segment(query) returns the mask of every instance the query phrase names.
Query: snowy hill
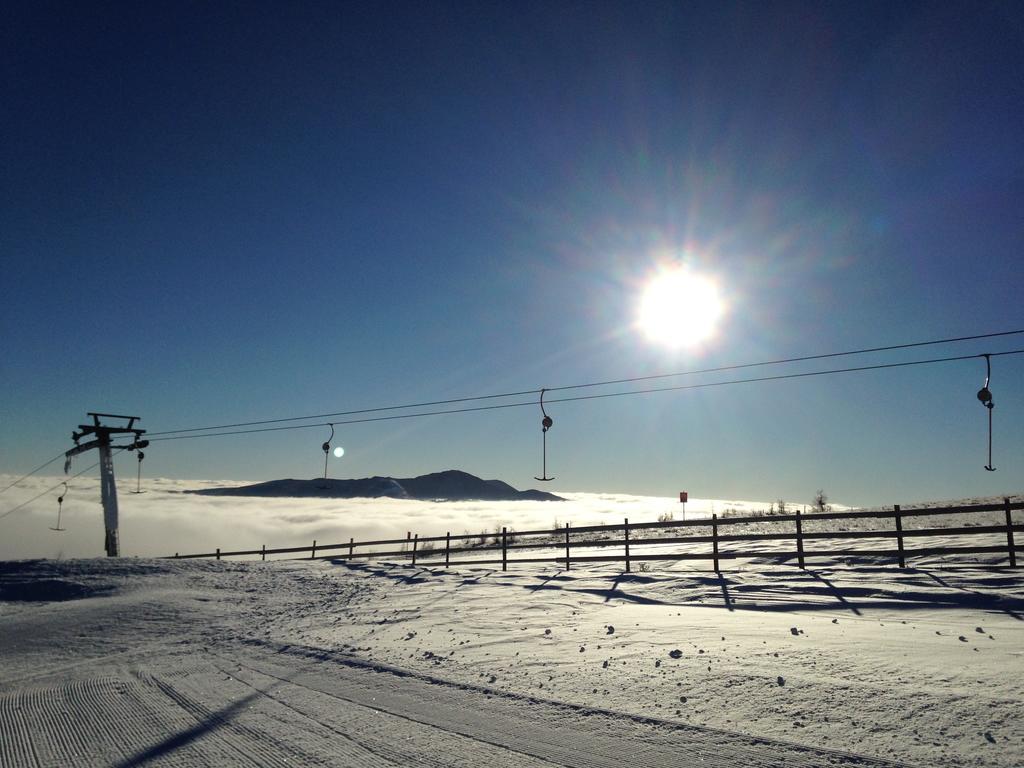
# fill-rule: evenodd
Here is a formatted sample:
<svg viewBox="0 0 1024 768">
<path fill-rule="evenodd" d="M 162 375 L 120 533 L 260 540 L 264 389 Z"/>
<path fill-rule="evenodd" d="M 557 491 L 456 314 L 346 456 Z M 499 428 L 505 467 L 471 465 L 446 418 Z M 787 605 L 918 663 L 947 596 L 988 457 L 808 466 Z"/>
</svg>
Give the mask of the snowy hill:
<svg viewBox="0 0 1024 768">
<path fill-rule="evenodd" d="M 499 480 L 485 480 L 460 470 L 447 470 L 411 478 L 376 477 L 357 479 L 314 479 L 310 480 L 282 479 L 238 487 L 193 490 L 188 492 L 202 495 L 264 497 L 334 498 L 388 498 L 461 501 L 468 500 L 507 501 L 561 501 L 563 497 L 533 489 L 520 491 Z"/>
<path fill-rule="evenodd" d="M 407 563 L 177 561 L 114 559 L 0 562 L 0 765 L 11 768 L 50 766 L 392 766 L 522 768 L 641 766 L 908 768 L 1016 768 L 1021 765 L 1024 578 L 1020 570 L 977 565 L 950 568 L 798 568 L 758 565 L 714 575 L 678 567 L 631 575 L 609 567 L 520 566 L 503 573 L 490 567 L 432 567 Z"/>
</svg>

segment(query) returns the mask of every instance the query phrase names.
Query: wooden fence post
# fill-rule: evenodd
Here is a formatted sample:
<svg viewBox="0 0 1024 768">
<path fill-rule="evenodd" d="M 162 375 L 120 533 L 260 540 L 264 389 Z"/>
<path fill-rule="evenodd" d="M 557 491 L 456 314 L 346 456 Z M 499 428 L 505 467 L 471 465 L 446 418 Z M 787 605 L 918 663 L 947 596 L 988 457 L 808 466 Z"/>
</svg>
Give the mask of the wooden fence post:
<svg viewBox="0 0 1024 768">
<path fill-rule="evenodd" d="M 797 541 L 798 563 L 801 569 L 805 569 L 804 552 L 803 545 L 801 512 L 797 509 L 796 514 L 796 527 Z"/>
<path fill-rule="evenodd" d="M 900 568 L 905 568 L 905 561 L 904 542 L 901 511 L 900 504 L 894 505 L 894 511 L 898 552 L 898 564 Z"/>
<path fill-rule="evenodd" d="M 507 529 L 503 525 L 502 530 L 502 570 L 505 571 L 507 570 L 507 537 L 506 533 Z"/>
<path fill-rule="evenodd" d="M 628 574 L 631 570 L 630 555 L 629 528 L 628 518 L 625 518 L 624 525 L 625 551 L 625 569 Z"/>
<path fill-rule="evenodd" d="M 349 559 L 353 559 L 354 537 L 350 537 L 349 548 Z"/>
<path fill-rule="evenodd" d="M 1007 539 L 1007 545 L 1010 563 L 1011 567 L 1017 567 L 1016 559 L 1014 538 L 1012 524 L 1012 518 L 1009 498 L 1004 498 Z"/>
<path fill-rule="evenodd" d="M 570 568 L 570 529 L 569 531 L 570 524 L 566 522 L 565 535 L 566 568 L 567 572 Z"/>
<path fill-rule="evenodd" d="M 316 551 L 316 541 L 314 538 L 311 551 L 311 559 L 315 559 Z"/>
<path fill-rule="evenodd" d="M 717 574 L 720 572 L 719 561 L 718 529 L 717 522 L 717 514 L 713 512 L 712 519 L 713 558 L 714 570 Z"/>
<path fill-rule="evenodd" d="M 220 549 L 219 546 L 216 550 L 216 560 L 220 561 Z"/>
<path fill-rule="evenodd" d="M 413 537 L 412 552 L 412 564 L 414 567 L 416 563 L 416 559 L 418 540 L 418 533 Z"/>
<path fill-rule="evenodd" d="M 266 545 L 264 544 L 262 545 L 261 556 L 261 560 L 264 561 L 266 560 Z"/>
<path fill-rule="evenodd" d="M 445 559 L 445 568 L 449 567 L 450 561 L 450 530 L 446 534 Z"/>
</svg>

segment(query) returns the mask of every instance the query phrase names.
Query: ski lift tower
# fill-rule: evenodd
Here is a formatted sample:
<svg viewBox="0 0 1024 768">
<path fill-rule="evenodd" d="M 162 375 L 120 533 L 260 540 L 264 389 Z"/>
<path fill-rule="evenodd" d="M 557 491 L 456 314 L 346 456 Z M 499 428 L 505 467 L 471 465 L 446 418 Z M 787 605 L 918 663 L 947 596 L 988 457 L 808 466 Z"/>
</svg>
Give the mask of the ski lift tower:
<svg viewBox="0 0 1024 768">
<path fill-rule="evenodd" d="M 76 446 L 66 452 L 65 473 L 69 470 L 72 458 L 77 455 L 93 448 L 98 448 L 100 455 L 101 497 L 104 514 L 106 554 L 111 557 L 119 557 L 118 520 L 118 512 L 116 486 L 114 477 L 112 448 L 126 449 L 130 451 L 147 447 L 149 441 L 140 439 L 145 430 L 134 428 L 134 424 L 140 417 L 89 412 L 87 415 L 93 417 L 93 425 L 79 425 L 80 432 L 72 432 L 72 438 Z M 112 435 L 130 434 L 135 436 L 129 445 L 114 446 L 111 441 Z M 100 423 L 100 418 L 127 420 L 127 426 L 108 426 Z M 83 444 L 78 441 L 89 435 L 95 435 L 95 439 Z"/>
</svg>

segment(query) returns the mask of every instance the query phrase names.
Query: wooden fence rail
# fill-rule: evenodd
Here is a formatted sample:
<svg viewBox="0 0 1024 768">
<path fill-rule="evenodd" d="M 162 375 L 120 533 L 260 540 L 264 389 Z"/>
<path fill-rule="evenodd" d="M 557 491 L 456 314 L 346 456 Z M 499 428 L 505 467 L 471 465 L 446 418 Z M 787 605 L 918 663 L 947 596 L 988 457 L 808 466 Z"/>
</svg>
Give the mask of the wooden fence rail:
<svg viewBox="0 0 1024 768">
<path fill-rule="evenodd" d="M 268 549 L 265 544 L 259 549 L 173 555 L 174 559 L 238 557 L 306 553 L 308 559 L 373 560 L 405 557 L 416 563 L 455 565 L 500 565 L 503 571 L 512 563 L 560 563 L 568 570 L 572 563 L 624 562 L 627 573 L 635 561 L 712 560 L 714 571 L 720 571 L 720 561 L 757 558 L 789 560 L 795 557 L 801 569 L 809 558 L 880 557 L 894 559 L 902 569 L 909 557 L 928 555 L 1006 554 L 1011 567 L 1017 566 L 1017 554 L 1024 549 L 1015 543 L 1014 532 L 1024 532 L 1024 522 L 1014 522 L 1012 511 L 1024 509 L 1024 502 L 1011 503 L 1007 497 L 1002 504 L 984 504 L 956 507 L 903 509 L 896 504 L 891 511 L 861 511 L 737 517 L 642 523 L 582 526 L 559 529 L 543 529 L 518 532 L 502 527 L 500 532 L 422 537 L 409 531 L 405 538 L 328 544 Z M 904 529 L 903 518 L 959 514 L 974 515 L 1003 511 L 1006 521 L 996 524 Z M 907 550 L 905 540 L 959 535 L 1004 535 L 1007 543 L 958 546 L 926 546 Z M 806 522 L 870 519 L 894 520 L 892 530 L 844 530 L 806 531 Z M 805 549 L 805 542 L 872 538 L 895 539 L 896 548 L 862 549 Z M 719 544 L 763 542 L 768 541 L 794 541 L 794 551 L 762 550 L 722 550 Z M 710 544 L 710 551 L 636 552 L 637 545 Z M 719 528 L 756 524 L 774 526 L 793 522 L 795 531 L 720 533 Z M 637 531 L 698 528 L 710 528 L 710 535 L 665 535 L 638 539 Z M 510 553 L 564 548 L 564 556 L 510 557 Z M 621 548 L 622 553 L 581 554 L 581 549 Z M 622 531 L 622 538 L 597 538 L 593 537 Z M 464 543 L 478 541 L 476 546 Z"/>
</svg>

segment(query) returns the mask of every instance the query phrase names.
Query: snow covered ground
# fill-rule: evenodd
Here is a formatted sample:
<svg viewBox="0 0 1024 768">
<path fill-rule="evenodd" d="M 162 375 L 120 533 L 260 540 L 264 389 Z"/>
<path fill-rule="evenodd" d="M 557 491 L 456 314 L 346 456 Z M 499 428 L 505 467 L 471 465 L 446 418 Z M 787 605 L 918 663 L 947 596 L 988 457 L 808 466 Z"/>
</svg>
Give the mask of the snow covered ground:
<svg viewBox="0 0 1024 768">
<path fill-rule="evenodd" d="M 926 559 L 905 570 L 884 566 L 795 568 L 752 561 L 719 576 L 682 564 L 660 563 L 655 571 L 624 574 L 614 567 L 513 566 L 508 570 L 321 561 L 238 562 L 98 559 L 0 562 L 0 766 L 274 765 L 719 766 L 827 765 L 1024 766 L 1024 569 Z"/>
</svg>

